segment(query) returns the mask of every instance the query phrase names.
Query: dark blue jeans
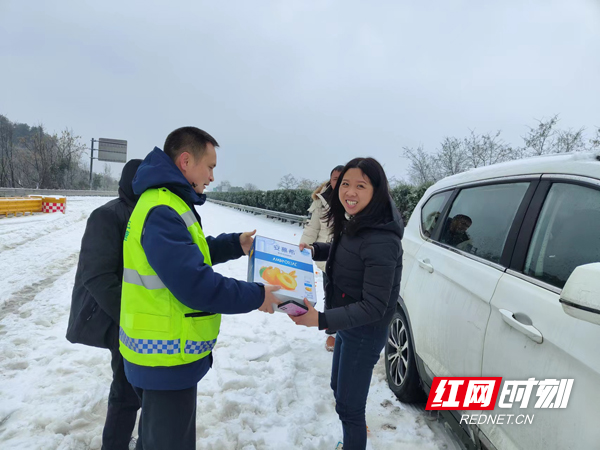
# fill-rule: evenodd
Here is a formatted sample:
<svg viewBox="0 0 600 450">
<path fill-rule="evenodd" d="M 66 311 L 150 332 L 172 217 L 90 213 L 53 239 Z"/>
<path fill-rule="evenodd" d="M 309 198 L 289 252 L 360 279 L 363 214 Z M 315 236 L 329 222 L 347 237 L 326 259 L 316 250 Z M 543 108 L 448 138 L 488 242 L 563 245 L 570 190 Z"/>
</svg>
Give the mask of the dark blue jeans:
<svg viewBox="0 0 600 450">
<path fill-rule="evenodd" d="M 336 401 L 336 411 L 343 425 L 343 442 L 344 450 L 362 450 L 366 448 L 367 435 L 365 413 L 367 397 L 374 366 L 379 358 L 387 337 L 387 327 L 367 325 L 337 332 L 332 365 L 331 387 Z"/>
</svg>

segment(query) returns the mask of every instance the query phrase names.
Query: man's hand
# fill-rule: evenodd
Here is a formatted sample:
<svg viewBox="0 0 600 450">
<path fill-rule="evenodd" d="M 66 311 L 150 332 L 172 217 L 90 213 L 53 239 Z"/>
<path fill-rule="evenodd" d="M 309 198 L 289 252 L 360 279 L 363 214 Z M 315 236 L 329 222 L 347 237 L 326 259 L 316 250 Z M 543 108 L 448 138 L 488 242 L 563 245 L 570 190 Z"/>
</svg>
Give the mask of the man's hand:
<svg viewBox="0 0 600 450">
<path fill-rule="evenodd" d="M 251 232 L 245 232 L 241 234 L 239 240 L 240 240 L 240 244 L 242 248 L 245 255 L 248 255 L 250 251 L 253 244 L 254 238 L 252 237 L 256 232 L 256 230 L 255 230 Z"/>
<path fill-rule="evenodd" d="M 298 316 L 293 316 L 289 315 L 292 321 L 293 321 L 298 325 L 303 325 L 307 327 L 318 327 L 318 312 L 305 297 L 304 302 L 308 309 L 308 312 L 302 315 Z"/>
<path fill-rule="evenodd" d="M 303 243 L 300 243 L 299 246 L 299 250 L 302 252 L 304 249 L 308 248 L 311 252 L 311 257 L 314 256 L 314 248 L 312 245 Z"/>
<path fill-rule="evenodd" d="M 274 296 L 273 292 L 274 292 L 280 289 L 280 286 L 266 285 L 264 286 L 265 292 L 265 298 L 263 303 L 259 309 L 259 311 L 265 312 L 270 314 L 274 314 L 273 304 L 278 305 L 282 302 Z"/>
</svg>

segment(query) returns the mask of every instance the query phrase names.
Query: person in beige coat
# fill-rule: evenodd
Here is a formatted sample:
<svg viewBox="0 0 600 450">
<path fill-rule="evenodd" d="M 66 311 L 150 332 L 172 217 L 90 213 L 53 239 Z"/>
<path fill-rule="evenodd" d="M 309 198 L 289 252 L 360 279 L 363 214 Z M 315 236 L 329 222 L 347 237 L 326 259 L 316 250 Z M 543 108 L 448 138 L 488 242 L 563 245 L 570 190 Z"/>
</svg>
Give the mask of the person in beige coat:
<svg viewBox="0 0 600 450">
<path fill-rule="evenodd" d="M 332 239 L 332 229 L 328 226 L 327 221 L 325 216 L 329 209 L 329 201 L 338 180 L 340 174 L 345 166 L 339 165 L 334 168 L 330 174 L 330 179 L 316 188 L 312 195 L 313 202 L 308 210 L 311 215 L 310 219 L 304 229 L 300 242 L 309 245 L 315 242 L 322 242 L 329 243 Z M 333 351 L 335 343 L 335 332 L 331 332 L 327 338 L 325 347 L 329 351 Z M 322 272 L 324 286 L 329 283 L 325 270 L 326 261 L 321 261 L 315 263 Z M 325 309 L 329 309 L 330 305 L 325 302 Z"/>
</svg>

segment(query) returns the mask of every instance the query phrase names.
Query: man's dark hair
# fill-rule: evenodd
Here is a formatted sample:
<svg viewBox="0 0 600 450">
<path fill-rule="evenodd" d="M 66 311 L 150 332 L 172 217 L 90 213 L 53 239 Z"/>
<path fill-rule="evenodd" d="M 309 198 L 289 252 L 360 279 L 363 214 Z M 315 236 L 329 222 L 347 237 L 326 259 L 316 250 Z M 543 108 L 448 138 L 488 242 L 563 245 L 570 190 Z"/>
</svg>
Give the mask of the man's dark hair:
<svg viewBox="0 0 600 450">
<path fill-rule="evenodd" d="M 472 225 L 472 220 L 469 216 L 461 214 L 456 214 L 452 219 L 452 221 L 463 222 L 464 222 L 470 226 Z"/>
<path fill-rule="evenodd" d="M 344 168 L 344 166 L 342 165 L 336 165 L 338 166 L 334 167 L 330 173 L 330 177 L 334 172 L 342 172 Z"/>
<path fill-rule="evenodd" d="M 325 216 L 329 226 L 333 226 L 333 235 L 337 238 L 344 229 L 345 217 L 345 210 L 339 198 L 339 191 L 344 176 L 348 170 L 355 168 L 360 169 L 364 175 L 368 178 L 373 187 L 373 197 L 367 206 L 355 216 L 346 229 L 346 231 L 349 235 L 353 235 L 363 227 L 380 223 L 384 223 L 392 219 L 392 209 L 391 204 L 392 200 L 390 196 L 388 181 L 384 169 L 378 161 L 370 157 L 368 158 L 356 158 L 347 163 L 343 168 L 338 181 L 331 197 L 330 208 L 328 212 Z"/>
<path fill-rule="evenodd" d="M 195 159 L 202 157 L 208 143 L 212 144 L 215 148 L 219 147 L 217 142 L 210 134 L 198 128 L 189 126 L 176 129 L 170 133 L 166 139 L 163 151 L 175 162 L 177 158 L 182 152 L 186 151 L 192 154 Z"/>
</svg>

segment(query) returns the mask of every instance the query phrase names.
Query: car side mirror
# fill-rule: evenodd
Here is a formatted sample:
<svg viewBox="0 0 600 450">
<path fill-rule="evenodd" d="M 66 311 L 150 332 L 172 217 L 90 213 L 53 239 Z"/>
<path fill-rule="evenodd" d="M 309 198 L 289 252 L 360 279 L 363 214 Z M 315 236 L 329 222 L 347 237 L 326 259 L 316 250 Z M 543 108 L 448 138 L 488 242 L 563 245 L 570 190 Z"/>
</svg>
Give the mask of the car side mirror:
<svg viewBox="0 0 600 450">
<path fill-rule="evenodd" d="M 592 263 L 576 267 L 567 281 L 563 289 L 559 300 L 565 313 L 575 318 L 600 325 L 600 263 Z"/>
</svg>

